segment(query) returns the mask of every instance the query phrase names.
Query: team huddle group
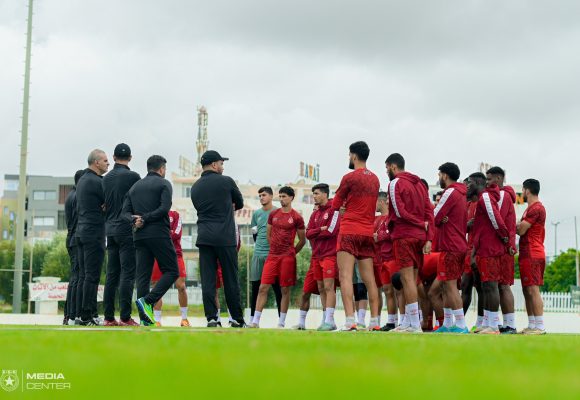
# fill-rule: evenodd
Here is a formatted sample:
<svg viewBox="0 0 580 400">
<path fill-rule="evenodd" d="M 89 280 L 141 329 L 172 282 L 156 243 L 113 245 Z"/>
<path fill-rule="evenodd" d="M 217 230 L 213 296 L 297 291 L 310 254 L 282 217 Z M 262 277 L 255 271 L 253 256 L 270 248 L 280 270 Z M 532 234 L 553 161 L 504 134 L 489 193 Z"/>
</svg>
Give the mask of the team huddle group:
<svg viewBox="0 0 580 400">
<path fill-rule="evenodd" d="M 439 167 L 439 183 L 442 189 L 431 203 L 427 182 L 406 171 L 404 158 L 396 152 L 386 159 L 386 169 L 390 181 L 386 192 L 380 192 L 379 178 L 365 167 L 370 151 L 366 143 L 357 141 L 350 146 L 350 173 L 344 176 L 333 198 L 329 200 L 329 185 L 317 184 L 312 189 L 315 207 L 307 226 L 299 213 L 292 209 L 293 188 L 283 186 L 279 191 L 280 209 L 271 210 L 272 189 L 268 187 L 260 188 L 262 207 L 251 224 L 257 228 L 256 248 L 260 251 L 269 244 L 269 252 L 254 257 L 252 269 L 260 269 L 260 256 L 264 257 L 255 307 L 250 327 L 258 328 L 270 285 L 280 285 L 278 327 L 284 328 L 289 301 L 290 288 L 296 284 L 296 255 L 309 239 L 312 249 L 311 265 L 305 277 L 299 322 L 295 329 L 304 330 L 311 294 L 320 294 L 324 310 L 320 331 L 338 330 L 334 318 L 336 304 L 336 288 L 340 286 L 346 321 L 341 330 L 352 331 L 366 327 L 365 320 L 367 301 L 370 306 L 369 330 L 414 333 L 429 331 L 456 333 L 468 333 L 464 315 L 470 305 L 473 285 L 478 293 L 478 321 L 471 331 L 478 334 L 516 334 L 513 294 L 510 287 L 514 282 L 514 257 L 519 251 L 519 266 L 529 322 L 522 334 L 544 334 L 543 305 L 539 290 L 542 284 L 545 265 L 544 241 L 546 212 L 539 199 L 540 183 L 533 178 L 523 182 L 523 196 L 528 206 L 520 221 L 516 221 L 515 205 L 516 195 L 512 188 L 504 185 L 505 172 L 499 167 L 490 168 L 485 175 L 478 171 L 459 183 L 460 171 L 456 164 L 448 162 Z M 386 298 L 387 322 L 381 328 L 382 291 Z M 500 304 L 503 316 L 501 326 L 499 316 Z"/>
<path fill-rule="evenodd" d="M 328 184 L 318 184 L 311 188 L 315 206 L 307 226 L 299 213 L 291 207 L 296 192 L 287 185 L 278 190 L 279 209 L 272 205 L 274 193 L 270 187 L 259 188 L 261 208 L 253 213 L 251 224 L 255 245 L 250 271 L 252 294 L 250 328 L 258 328 L 271 286 L 275 292 L 279 315 L 278 327 L 285 328 L 291 290 L 297 281 L 296 257 L 309 239 L 312 250 L 311 264 L 304 280 L 299 323 L 294 328 L 304 330 L 311 294 L 320 294 L 324 312 L 318 331 L 338 331 L 334 316 L 336 305 L 336 288 L 340 288 L 347 323 L 340 330 L 353 331 L 366 327 L 365 314 L 370 305 L 369 330 L 414 333 L 426 331 L 468 333 L 465 318 L 474 285 L 478 294 L 478 318 L 472 331 L 479 334 L 516 333 L 513 295 L 510 287 L 514 281 L 514 256 L 519 252 L 519 266 L 529 323 L 523 334 L 544 334 L 543 305 L 539 290 L 545 267 L 544 238 L 545 210 L 538 197 L 541 185 L 534 178 L 524 181 L 522 195 L 528 206 L 520 221 L 516 222 L 514 189 L 504 185 L 505 171 L 495 166 L 484 174 L 477 171 L 461 182 L 459 166 L 449 162 L 439 166 L 440 191 L 432 204 L 427 182 L 405 170 L 405 159 L 398 153 L 390 154 L 385 163 L 389 181 L 387 191 L 381 192 L 378 177 L 365 166 L 371 150 L 362 140 L 349 147 L 349 167 L 353 171 L 344 176 L 332 200 Z M 188 326 L 185 270 L 180 243 L 182 223 L 178 213 L 172 210 L 172 186 L 165 178 L 166 160 L 162 156 L 152 155 L 147 162 L 148 175 L 142 179 L 128 167 L 132 152 L 127 144 L 118 144 L 114 151 L 115 167 L 106 175 L 110 163 L 102 149 L 90 152 L 87 169 L 75 173 L 75 189 L 68 195 L 65 207 L 68 229 L 67 246 L 71 260 L 71 272 L 64 324 L 123 326 L 140 325 L 131 318 L 132 290 L 137 287 L 137 306 L 141 325 L 160 325 L 162 297 L 174 283 L 178 289 L 182 326 Z M 246 327 L 241 308 L 237 253 L 241 241 L 233 211 L 243 208 L 243 198 L 234 180 L 223 175 L 225 157 L 210 149 L 201 156 L 202 173 L 191 189 L 191 200 L 196 211 L 203 301 L 208 327 L 221 326 L 217 289 L 223 285 L 231 327 Z M 104 322 L 97 315 L 97 292 L 106 246 L 108 257 L 104 297 Z M 387 322 L 381 327 L 383 293 L 386 300 Z M 118 291 L 120 319 L 115 320 L 115 298 Z M 500 326 L 500 305 L 504 319 Z"/>
</svg>

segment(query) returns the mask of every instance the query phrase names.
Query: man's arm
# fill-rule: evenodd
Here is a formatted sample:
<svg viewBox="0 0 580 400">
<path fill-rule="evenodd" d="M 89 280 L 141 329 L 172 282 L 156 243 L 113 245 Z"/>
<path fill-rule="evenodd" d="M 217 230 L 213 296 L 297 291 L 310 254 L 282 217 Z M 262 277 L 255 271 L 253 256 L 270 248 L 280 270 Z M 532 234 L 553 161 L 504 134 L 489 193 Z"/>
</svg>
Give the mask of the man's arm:
<svg viewBox="0 0 580 400">
<path fill-rule="evenodd" d="M 329 238 L 337 236 L 339 231 L 340 225 L 340 211 L 335 210 L 332 215 L 328 224 L 321 227 L 320 230 L 319 238 Z"/>
<path fill-rule="evenodd" d="M 405 220 L 413 225 L 419 226 L 426 230 L 425 223 L 428 221 L 421 218 L 419 218 L 406 211 L 404 202 L 401 193 L 400 183 L 398 177 L 389 183 L 389 197 L 394 211 L 397 218 Z"/>
<path fill-rule="evenodd" d="M 295 252 L 296 254 L 300 252 L 304 246 L 306 242 L 305 233 L 305 229 L 303 228 L 298 230 L 297 231 L 297 235 L 299 239 L 299 241 L 296 245 L 295 248 Z"/>
<path fill-rule="evenodd" d="M 231 189 L 232 201 L 234 205 L 234 208 L 236 211 L 242 209 L 244 205 L 243 198 L 243 197 L 238 187 L 235 182 L 232 178 L 230 178 L 232 187 Z"/>
<path fill-rule="evenodd" d="M 455 189 L 451 188 L 446 190 L 443 194 L 437 206 L 433 211 L 434 217 L 434 224 L 438 227 L 448 221 L 445 218 L 456 203 L 456 196 L 452 196 Z"/>
<path fill-rule="evenodd" d="M 158 208 L 150 212 L 146 213 L 142 216 L 143 223 L 158 221 L 167 216 L 168 212 L 170 211 L 172 203 L 172 191 L 171 187 L 168 182 L 163 185 L 160 197 L 160 204 Z"/>
<path fill-rule="evenodd" d="M 134 212 L 132 202 L 128 192 L 124 199 L 122 210 L 121 214 L 122 218 L 129 222 L 132 226 L 133 222 L 133 218 Z"/>
<path fill-rule="evenodd" d="M 343 207 L 350 189 L 347 177 L 347 175 L 344 175 L 333 199 L 332 208 L 335 210 L 339 210 Z"/>
<path fill-rule="evenodd" d="M 509 238 L 509 233 L 506 226 L 504 221 L 501 216 L 497 203 L 490 198 L 489 193 L 484 192 L 481 197 L 480 201 L 483 202 L 486 211 L 486 215 L 490 221 L 497 234 L 501 238 L 504 243 L 508 244 Z"/>
<path fill-rule="evenodd" d="M 312 227 L 315 225 L 314 221 L 316 212 L 313 212 L 310 217 L 308 225 L 306 231 L 306 237 L 309 241 L 310 240 L 314 239 L 320 235 L 321 229 L 320 227 Z"/>
</svg>

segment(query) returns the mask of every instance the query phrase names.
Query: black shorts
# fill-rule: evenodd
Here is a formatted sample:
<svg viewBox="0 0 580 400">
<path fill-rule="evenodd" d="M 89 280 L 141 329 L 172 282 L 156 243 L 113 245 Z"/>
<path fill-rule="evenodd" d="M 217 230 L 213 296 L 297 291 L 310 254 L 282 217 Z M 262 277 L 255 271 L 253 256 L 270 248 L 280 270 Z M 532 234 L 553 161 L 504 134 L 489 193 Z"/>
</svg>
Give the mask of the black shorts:
<svg viewBox="0 0 580 400">
<path fill-rule="evenodd" d="M 353 289 L 355 301 L 368 300 L 368 296 L 367 289 L 364 283 L 357 283 L 353 284 Z"/>
</svg>

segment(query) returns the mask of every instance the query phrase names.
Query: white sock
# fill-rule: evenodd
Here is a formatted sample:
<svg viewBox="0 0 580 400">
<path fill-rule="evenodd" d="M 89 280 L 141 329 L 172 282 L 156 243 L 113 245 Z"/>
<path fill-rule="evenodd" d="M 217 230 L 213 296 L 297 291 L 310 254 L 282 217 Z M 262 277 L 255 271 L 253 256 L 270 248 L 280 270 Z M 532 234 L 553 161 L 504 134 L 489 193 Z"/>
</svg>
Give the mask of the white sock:
<svg viewBox="0 0 580 400">
<path fill-rule="evenodd" d="M 221 311 L 219 308 L 217 311 L 217 316 L 216 314 L 217 321 L 221 323 Z"/>
<path fill-rule="evenodd" d="M 414 328 L 418 328 L 420 327 L 418 302 L 413 303 L 409 304 L 405 307 L 407 308 L 407 313 L 410 321 L 410 326 Z"/>
<path fill-rule="evenodd" d="M 482 326 L 483 325 L 484 317 L 478 315 L 477 318 L 476 323 L 476 327 L 478 328 Z"/>
<path fill-rule="evenodd" d="M 410 326 L 410 320 L 406 312 L 405 314 L 403 314 L 400 325 L 401 326 L 405 328 Z"/>
<path fill-rule="evenodd" d="M 321 324 L 324 324 L 326 322 L 326 318 L 328 310 L 326 307 L 325 309 L 323 309 L 322 319 Z"/>
<path fill-rule="evenodd" d="M 494 329 L 498 329 L 499 323 L 499 312 L 497 311 L 495 312 L 489 311 L 489 326 Z"/>
<path fill-rule="evenodd" d="M 299 326 L 303 327 L 305 326 L 305 322 L 308 311 L 299 310 Z"/>
<path fill-rule="evenodd" d="M 279 320 L 278 325 L 283 327 L 284 325 L 285 327 L 285 321 L 287 313 L 280 312 Z"/>
<path fill-rule="evenodd" d="M 188 306 L 187 308 L 187 306 L 185 307 L 180 307 L 181 314 L 181 318 L 183 319 L 187 319 Z"/>
<path fill-rule="evenodd" d="M 404 314 L 399 314 L 399 321 L 398 325 L 402 325 L 404 322 L 406 318 L 406 313 Z"/>
<path fill-rule="evenodd" d="M 326 310 L 325 323 L 328 324 L 333 325 L 335 324 L 334 317 L 335 309 L 333 308 L 327 308 Z"/>
<path fill-rule="evenodd" d="M 258 325 L 259 325 L 262 312 L 256 310 L 254 314 L 254 317 L 252 323 Z"/>
<path fill-rule="evenodd" d="M 460 328 L 462 329 L 466 328 L 465 317 L 463 311 L 463 309 L 452 310 L 455 321 L 455 325 Z"/>
<path fill-rule="evenodd" d="M 490 322 L 489 313 L 491 313 L 487 310 L 484 310 L 484 314 L 482 327 L 486 327 L 490 326 Z"/>
<path fill-rule="evenodd" d="M 160 322 L 161 320 L 162 315 L 162 311 L 160 310 L 155 310 L 154 308 L 154 317 L 157 322 Z"/>
<path fill-rule="evenodd" d="M 503 326 L 506 327 L 516 328 L 515 319 L 515 313 L 508 313 L 503 315 Z"/>
<path fill-rule="evenodd" d="M 369 323 L 369 328 L 373 327 L 380 326 L 379 318 L 377 317 L 371 317 Z"/>
<path fill-rule="evenodd" d="M 536 327 L 536 323 L 535 316 L 529 315 L 528 314 L 528 318 L 529 322 L 528 325 L 528 329 L 535 329 Z"/>
<path fill-rule="evenodd" d="M 451 308 L 444 308 L 444 321 L 443 326 L 447 328 L 451 328 L 453 325 L 453 312 Z"/>
<path fill-rule="evenodd" d="M 388 314 L 387 321 L 388 324 L 395 324 L 397 320 L 397 315 L 395 314 Z"/>
<path fill-rule="evenodd" d="M 535 316 L 535 328 L 541 330 L 545 330 L 543 315 L 541 316 Z"/>
<path fill-rule="evenodd" d="M 359 309 L 358 312 L 358 323 L 363 325 L 365 324 L 366 310 L 367 309 Z"/>
<path fill-rule="evenodd" d="M 355 316 L 353 315 L 351 316 L 346 316 L 346 319 L 345 326 L 349 327 L 355 324 Z"/>
</svg>

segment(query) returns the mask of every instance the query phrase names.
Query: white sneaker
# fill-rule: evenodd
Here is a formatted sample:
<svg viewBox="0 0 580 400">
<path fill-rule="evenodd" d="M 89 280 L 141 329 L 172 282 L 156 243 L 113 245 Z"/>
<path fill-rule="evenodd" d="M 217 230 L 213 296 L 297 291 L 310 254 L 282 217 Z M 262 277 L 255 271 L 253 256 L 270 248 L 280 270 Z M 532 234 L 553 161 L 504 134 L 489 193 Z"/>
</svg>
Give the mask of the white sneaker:
<svg viewBox="0 0 580 400">
<path fill-rule="evenodd" d="M 259 325 L 255 323 L 251 323 L 246 327 L 250 328 L 254 328 L 255 329 L 259 328 Z"/>
<path fill-rule="evenodd" d="M 400 325 L 398 326 L 390 331 L 390 332 L 397 333 L 401 333 L 406 332 L 406 330 L 411 326 L 409 325 Z"/>
<path fill-rule="evenodd" d="M 292 326 L 291 330 L 306 330 L 305 326 L 300 324 Z"/>
<path fill-rule="evenodd" d="M 285 329 L 285 325 L 279 324 L 277 325 L 277 329 Z"/>
<path fill-rule="evenodd" d="M 544 329 L 535 328 L 535 329 L 530 330 L 524 333 L 526 335 L 544 335 L 546 334 L 546 330 Z"/>
</svg>

